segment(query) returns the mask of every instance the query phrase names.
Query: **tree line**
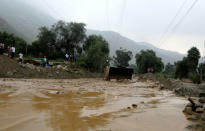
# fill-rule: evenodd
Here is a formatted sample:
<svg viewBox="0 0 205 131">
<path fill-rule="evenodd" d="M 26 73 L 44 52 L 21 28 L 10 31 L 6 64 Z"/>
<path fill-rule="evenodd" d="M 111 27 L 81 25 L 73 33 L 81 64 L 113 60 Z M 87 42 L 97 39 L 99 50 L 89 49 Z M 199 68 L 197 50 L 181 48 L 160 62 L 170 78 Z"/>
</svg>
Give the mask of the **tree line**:
<svg viewBox="0 0 205 131">
<path fill-rule="evenodd" d="M 46 56 L 50 59 L 54 59 L 63 58 L 66 53 L 72 56 L 77 56 L 77 65 L 88 69 L 92 71 L 98 72 L 102 72 L 108 60 L 112 59 L 120 66 L 126 67 L 129 66 L 129 62 L 133 57 L 133 55 L 131 51 L 121 48 L 114 53 L 117 55 L 112 58 L 109 57 L 109 44 L 102 36 L 94 35 L 87 36 L 86 31 L 85 24 L 83 23 L 70 22 L 58 21 L 57 23 L 53 24 L 50 28 L 45 26 L 40 28 L 37 36 L 37 40 L 27 45 L 26 41 L 21 38 L 17 37 L 12 34 L 9 34 L 5 32 L 0 33 L 0 41 L 4 43 L 5 47 L 15 45 L 17 53 L 22 53 L 28 56 L 37 57 L 41 57 Z M 197 82 L 199 75 L 199 70 L 205 71 L 205 63 L 198 64 L 200 56 L 199 50 L 195 46 L 188 51 L 188 55 L 181 60 L 176 62 L 173 64 L 167 63 L 169 64 L 164 65 L 161 58 L 157 56 L 153 50 L 143 50 L 135 55 L 136 65 L 130 65 L 131 67 L 135 68 L 136 73 L 141 73 L 139 74 L 147 73 L 149 68 L 152 68 L 154 73 L 162 72 L 168 76 L 178 78 L 189 78 Z M 203 73 L 203 79 L 205 76 Z"/>
</svg>

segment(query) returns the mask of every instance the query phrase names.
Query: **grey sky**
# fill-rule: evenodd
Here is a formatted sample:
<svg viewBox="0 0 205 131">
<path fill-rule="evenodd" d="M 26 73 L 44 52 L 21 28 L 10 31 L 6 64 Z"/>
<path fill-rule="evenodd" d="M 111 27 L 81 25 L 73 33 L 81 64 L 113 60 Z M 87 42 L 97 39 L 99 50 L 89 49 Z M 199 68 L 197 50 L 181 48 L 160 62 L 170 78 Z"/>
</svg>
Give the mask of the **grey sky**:
<svg viewBox="0 0 205 131">
<path fill-rule="evenodd" d="M 176 51 L 184 53 L 192 46 L 196 46 L 202 51 L 205 39 L 205 0 L 198 0 L 198 2 L 189 14 L 177 28 L 174 32 L 169 31 L 167 37 L 163 37 L 166 41 L 159 43 L 161 36 L 173 18 L 176 14 L 182 4 L 186 0 L 38 0 L 32 1 L 27 2 L 31 4 L 40 7 L 45 11 L 50 13 L 54 17 L 58 19 L 62 19 L 68 21 L 83 22 L 87 24 L 87 28 L 101 30 L 109 30 L 118 32 L 123 35 L 138 42 L 142 41 L 151 43 L 156 46 L 160 48 Z M 175 22 L 173 27 L 185 13 L 195 0 L 187 0 L 185 5 Z"/>
</svg>

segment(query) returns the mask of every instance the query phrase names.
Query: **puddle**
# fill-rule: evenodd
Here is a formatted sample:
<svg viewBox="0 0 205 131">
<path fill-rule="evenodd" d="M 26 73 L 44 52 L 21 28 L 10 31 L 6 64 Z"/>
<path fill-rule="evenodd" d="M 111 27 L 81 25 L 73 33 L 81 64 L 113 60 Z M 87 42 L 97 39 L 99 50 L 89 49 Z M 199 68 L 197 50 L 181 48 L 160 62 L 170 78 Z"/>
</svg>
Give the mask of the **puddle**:
<svg viewBox="0 0 205 131">
<path fill-rule="evenodd" d="M 106 82 L 100 79 L 81 79 L 59 80 L 42 80 L 34 79 L 24 80 L 18 79 L 9 81 L 9 79 L 2 84 L 13 86 L 17 89 L 18 94 L 14 96 L 7 94 L 0 94 L 0 130 L 21 131 L 34 131 L 39 130 L 50 131 L 54 130 L 55 131 L 75 131 L 110 130 L 115 131 L 122 130 L 137 131 L 135 130 L 145 131 L 150 130 L 155 131 L 171 131 L 173 130 L 178 131 L 185 130 L 185 128 L 189 123 L 182 111 L 187 101 L 181 97 L 177 97 L 168 91 L 158 91 L 157 89 L 143 88 L 139 86 L 143 86 L 150 85 L 140 81 L 138 88 L 136 81 L 135 83 L 129 82 Z M 1 103 L 6 103 L 6 106 L 1 106 Z M 132 107 L 132 104 L 136 104 L 138 107 Z M 54 93 L 57 91 L 65 93 Z M 52 90 L 52 93 L 47 92 Z"/>
</svg>

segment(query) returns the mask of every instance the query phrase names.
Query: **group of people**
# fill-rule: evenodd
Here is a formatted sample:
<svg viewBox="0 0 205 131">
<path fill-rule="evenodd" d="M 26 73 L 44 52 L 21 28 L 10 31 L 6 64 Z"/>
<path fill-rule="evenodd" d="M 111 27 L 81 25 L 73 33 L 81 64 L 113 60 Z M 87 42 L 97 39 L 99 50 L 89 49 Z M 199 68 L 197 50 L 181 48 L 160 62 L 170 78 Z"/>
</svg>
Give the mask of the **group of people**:
<svg viewBox="0 0 205 131">
<path fill-rule="evenodd" d="M 15 56 L 16 48 L 14 46 L 8 45 L 7 49 L 8 57 L 9 57 L 13 59 Z M 3 55 L 5 50 L 5 44 L 1 42 L 0 43 L 0 55 Z M 21 62 L 22 64 L 23 60 L 23 54 L 21 53 L 19 53 L 19 62 Z"/>
<path fill-rule="evenodd" d="M 41 63 L 42 67 L 52 67 L 53 65 L 53 63 L 49 61 L 49 59 L 45 56 L 41 58 Z"/>
<path fill-rule="evenodd" d="M 15 52 L 16 50 L 14 46 L 10 46 L 10 44 L 7 48 L 8 54 L 8 56 L 12 58 L 13 59 L 15 55 Z M 0 55 L 4 55 L 3 54 L 5 50 L 5 46 L 4 43 L 0 42 Z"/>
<path fill-rule="evenodd" d="M 16 48 L 13 46 L 8 45 L 7 49 L 8 53 L 8 57 L 12 58 L 12 60 L 15 56 Z M 46 56 L 45 56 L 41 58 L 41 63 L 42 67 L 51 66 L 52 66 L 52 65 L 51 61 L 50 63 Z M 70 54 L 69 56 L 69 53 L 66 53 L 65 56 L 65 60 L 68 61 L 72 62 L 76 62 L 77 58 L 77 56 L 73 56 Z M 0 55 L 3 55 L 5 49 L 5 45 L 1 42 L 0 43 Z M 19 57 L 18 60 L 21 64 L 23 61 L 23 54 L 21 53 L 19 53 Z"/>
<path fill-rule="evenodd" d="M 70 53 L 66 53 L 65 56 L 65 60 L 68 61 L 72 62 L 76 62 L 77 58 L 77 56 L 73 56 L 68 54 Z"/>
</svg>

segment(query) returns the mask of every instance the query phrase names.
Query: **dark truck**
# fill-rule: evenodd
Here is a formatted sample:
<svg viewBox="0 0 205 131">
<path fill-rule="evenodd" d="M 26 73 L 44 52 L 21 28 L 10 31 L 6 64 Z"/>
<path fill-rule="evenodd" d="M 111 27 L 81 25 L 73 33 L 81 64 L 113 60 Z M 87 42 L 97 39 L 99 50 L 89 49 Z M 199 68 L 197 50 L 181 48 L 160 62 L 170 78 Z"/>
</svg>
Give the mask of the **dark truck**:
<svg viewBox="0 0 205 131">
<path fill-rule="evenodd" d="M 104 78 L 105 80 L 116 79 L 118 80 L 123 79 L 132 79 L 132 76 L 134 72 L 134 69 L 132 68 L 124 67 L 117 65 L 114 61 L 110 61 L 109 63 L 105 68 L 104 74 Z"/>
</svg>

